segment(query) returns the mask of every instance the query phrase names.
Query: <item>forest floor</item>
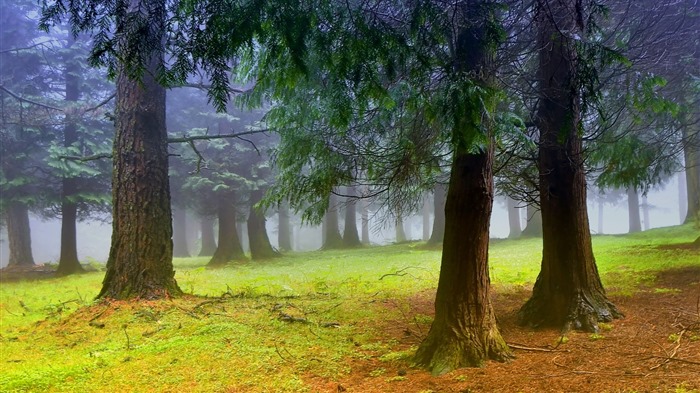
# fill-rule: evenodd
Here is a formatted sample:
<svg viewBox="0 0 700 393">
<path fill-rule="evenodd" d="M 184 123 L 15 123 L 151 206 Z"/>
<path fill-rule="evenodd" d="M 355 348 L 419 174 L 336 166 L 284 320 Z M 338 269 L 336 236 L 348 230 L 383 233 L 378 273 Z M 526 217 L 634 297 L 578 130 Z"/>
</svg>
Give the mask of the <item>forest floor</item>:
<svg viewBox="0 0 700 393">
<path fill-rule="evenodd" d="M 186 295 L 177 299 L 135 302 L 94 301 L 104 273 L 99 271 L 68 277 L 52 277 L 45 266 L 27 274 L 0 271 L 0 390 L 4 392 L 409 392 L 647 392 L 700 393 L 700 251 L 687 246 L 698 234 L 692 225 L 655 230 L 635 235 L 593 237 L 600 275 L 611 299 L 626 317 L 602 325 L 599 334 L 568 332 L 563 338 L 559 331 L 517 326 L 515 313 L 530 295 L 541 257 L 541 239 L 494 240 L 489 253 L 493 302 L 503 336 L 516 357 L 507 363 L 488 361 L 482 368 L 465 368 L 437 377 L 411 365 L 411 356 L 430 328 L 440 259 L 440 250 L 426 249 L 419 243 L 346 250 L 290 254 L 269 262 L 241 262 L 216 270 L 205 269 L 206 258 L 176 259 L 176 279 Z"/>
</svg>

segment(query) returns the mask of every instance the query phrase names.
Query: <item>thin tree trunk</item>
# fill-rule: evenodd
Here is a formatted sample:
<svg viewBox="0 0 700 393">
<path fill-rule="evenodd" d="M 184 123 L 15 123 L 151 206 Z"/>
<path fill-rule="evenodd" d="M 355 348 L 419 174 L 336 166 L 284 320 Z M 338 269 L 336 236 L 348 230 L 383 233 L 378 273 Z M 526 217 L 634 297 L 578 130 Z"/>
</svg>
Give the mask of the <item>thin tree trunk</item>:
<svg viewBox="0 0 700 393">
<path fill-rule="evenodd" d="M 542 218 L 541 211 L 538 207 L 533 204 L 528 204 L 526 210 L 527 220 L 527 224 L 525 228 L 521 233 L 521 237 L 542 237 Z"/>
<path fill-rule="evenodd" d="M 187 258 L 191 256 L 187 246 L 187 212 L 185 208 L 172 208 L 173 242 L 173 256 L 176 257 Z"/>
<path fill-rule="evenodd" d="M 642 230 L 641 223 L 639 202 L 639 198 L 636 189 L 632 187 L 627 188 L 628 206 L 629 232 L 630 233 L 640 232 Z"/>
<path fill-rule="evenodd" d="M 434 188 L 434 217 L 432 234 L 428 242 L 429 245 L 436 245 L 442 243 L 444 238 L 446 221 L 445 213 L 446 197 L 448 190 L 447 185 L 441 184 L 436 184 Z"/>
<path fill-rule="evenodd" d="M 207 267 L 218 267 L 226 265 L 229 261 L 246 259 L 236 228 L 236 210 L 233 195 L 221 195 L 218 199 L 217 213 L 218 219 L 218 245 L 210 261 L 208 262 Z"/>
<path fill-rule="evenodd" d="M 621 315 L 607 298 L 598 274 L 593 253 L 587 212 L 585 172 L 583 164 L 582 141 L 579 133 L 580 121 L 580 100 L 575 80 L 577 63 L 575 47 L 562 32 L 568 35 L 583 34 L 583 27 L 578 23 L 584 18 L 576 0 L 537 0 L 537 15 L 539 59 L 538 79 L 540 100 L 537 116 L 540 133 L 539 150 L 540 198 L 543 228 L 543 253 L 541 270 L 534 286 L 532 296 L 520 310 L 518 315 L 521 323 L 536 326 L 554 326 L 566 331 L 572 328 L 589 331 L 598 331 L 598 322 L 607 322 Z"/>
<path fill-rule="evenodd" d="M 361 203 L 361 229 L 362 235 L 361 233 L 362 238 L 361 240 L 362 244 L 366 245 L 370 245 L 369 222 L 369 214 L 368 210 L 369 200 L 363 199 Z"/>
<path fill-rule="evenodd" d="M 520 225 L 520 210 L 518 206 L 518 202 L 510 197 L 506 197 L 507 201 L 507 205 L 509 222 L 509 229 L 510 229 L 508 237 L 512 239 L 517 238 L 521 236 L 522 232 Z"/>
<path fill-rule="evenodd" d="M 249 217 L 247 223 L 249 244 L 252 260 L 258 260 L 267 259 L 282 256 L 271 246 L 265 225 L 266 221 L 265 214 L 254 207 L 262 198 L 263 194 L 263 190 L 255 190 L 251 192 Z"/>
<path fill-rule="evenodd" d="M 423 196 L 422 219 L 422 240 L 427 242 L 430 237 L 430 200 L 428 192 L 424 192 Z"/>
<path fill-rule="evenodd" d="M 680 223 L 683 224 L 686 218 L 688 209 L 688 197 L 686 183 L 686 176 L 685 171 L 678 173 L 677 177 L 678 181 L 678 189 L 679 193 L 678 195 L 679 211 L 679 215 Z"/>
<path fill-rule="evenodd" d="M 213 256 L 213 255 L 217 248 L 216 240 L 214 234 L 214 218 L 207 216 L 200 217 L 201 237 L 201 248 L 198 256 L 202 257 L 209 256 Z"/>
<path fill-rule="evenodd" d="M 62 180 L 61 221 L 61 247 L 58 265 L 56 273 L 60 275 L 68 275 L 85 271 L 79 261 L 77 250 L 77 233 L 76 229 L 77 207 L 74 197 L 78 192 L 77 179 L 66 174 Z M 65 99 L 69 104 L 79 101 L 80 87 L 79 66 L 74 56 L 68 55 L 64 74 L 65 80 Z M 64 127 L 64 147 L 69 147 L 78 141 L 76 118 L 68 113 L 65 118 L 66 123 Z M 76 40 L 70 35 L 68 43 L 67 53 L 72 53 L 70 48 Z"/>
<path fill-rule="evenodd" d="M 395 227 L 396 242 L 399 243 L 407 241 L 407 237 L 405 231 L 404 225 L 403 218 L 399 216 L 399 217 L 396 218 Z"/>
<path fill-rule="evenodd" d="M 31 233 L 29 221 L 29 212 L 27 207 L 23 202 L 11 201 L 7 205 L 5 215 L 7 228 L 9 252 L 9 260 L 7 268 L 30 268 L 35 266 L 31 244 Z"/>
<path fill-rule="evenodd" d="M 441 267 L 435 303 L 435 317 L 427 336 L 420 345 L 415 356 L 415 363 L 427 368 L 435 375 L 445 373 L 464 366 L 480 366 L 486 359 L 504 360 L 512 356 L 499 331 L 490 298 L 490 284 L 488 262 L 489 229 L 493 200 L 493 142 L 475 154 L 469 141 L 476 134 L 492 127 L 482 111 L 493 111 L 496 106 L 495 98 L 487 93 L 478 99 L 479 104 L 473 104 L 477 97 L 467 97 L 460 105 L 464 112 L 453 130 L 454 154 L 445 210 L 446 218 Z M 493 43 L 487 32 L 487 25 L 495 19 L 493 6 L 486 3 L 460 3 L 455 16 L 460 24 L 455 47 L 458 72 L 469 72 L 482 79 L 473 81 L 488 89 L 492 75 Z"/>
<path fill-rule="evenodd" d="M 168 169 L 168 152 L 165 116 L 165 90 L 154 78 L 162 62 L 162 53 L 153 52 L 140 81 L 132 79 L 121 71 L 117 79 L 116 120 L 113 154 L 112 198 L 113 202 L 113 227 L 111 247 L 102 289 L 97 297 L 120 299 L 136 298 L 145 299 L 168 298 L 182 293 L 175 280 L 172 262 L 172 232 Z M 125 11 L 125 15 L 116 22 L 120 30 L 129 30 L 128 24 L 149 23 L 153 27 L 149 31 L 158 35 L 151 39 L 160 40 L 164 31 L 164 0 L 145 1 L 149 15 L 143 14 L 141 1 L 132 0 Z"/>
<path fill-rule="evenodd" d="M 332 192 L 329 196 L 329 207 L 326 213 L 324 225 L 324 239 L 322 249 L 328 250 L 329 249 L 337 249 L 343 247 L 343 240 L 339 230 L 338 210 L 337 197 Z"/>
<path fill-rule="evenodd" d="M 345 219 L 343 237 L 343 243 L 344 247 L 356 247 L 362 245 L 359 237 L 357 228 L 356 209 L 357 200 L 355 197 L 357 196 L 355 187 L 349 185 L 346 189 L 346 194 L 349 196 L 346 200 L 345 211 Z"/>
<path fill-rule="evenodd" d="M 700 131 L 697 130 L 700 125 L 700 119 L 695 119 L 693 125 L 687 125 L 683 127 L 684 156 L 685 164 L 686 182 L 687 204 L 687 211 L 684 223 L 700 222 Z M 696 107 L 694 111 L 699 111 Z"/>
<path fill-rule="evenodd" d="M 278 211 L 278 241 L 279 247 L 281 251 L 292 251 L 292 231 L 290 221 L 289 205 L 288 201 L 284 201 L 279 204 Z"/>
</svg>

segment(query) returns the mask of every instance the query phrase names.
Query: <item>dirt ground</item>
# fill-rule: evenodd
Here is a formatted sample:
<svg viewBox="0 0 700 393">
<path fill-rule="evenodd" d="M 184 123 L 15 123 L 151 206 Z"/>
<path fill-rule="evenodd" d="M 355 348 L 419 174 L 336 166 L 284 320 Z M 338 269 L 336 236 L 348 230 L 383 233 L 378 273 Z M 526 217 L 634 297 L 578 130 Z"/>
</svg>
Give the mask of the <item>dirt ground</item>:
<svg viewBox="0 0 700 393">
<path fill-rule="evenodd" d="M 306 378 L 319 392 L 464 392 L 692 392 L 700 389 L 700 266 L 692 268 L 665 272 L 660 275 L 653 288 L 645 288 L 634 296 L 610 298 L 626 316 L 604 327 L 598 335 L 573 332 L 567 334 L 568 341 L 555 347 L 561 336 L 557 330 L 535 330 L 516 325 L 516 312 L 531 293 L 525 289 L 505 295 L 495 293 L 493 299 L 503 336 L 513 348 L 516 358 L 508 363 L 489 362 L 482 368 L 462 369 L 435 378 L 423 370 L 411 368 L 408 361 L 386 362 L 371 354 L 368 360 L 355 361 L 352 365 L 352 373 L 335 382 L 311 376 Z M 412 316 L 418 314 L 429 315 L 433 314 L 432 293 L 424 293 L 412 300 L 410 312 L 403 321 L 385 321 L 386 325 L 382 327 L 387 339 L 398 340 L 400 348 L 408 349 L 417 345 L 427 331 L 411 321 Z M 386 307 L 396 307 L 389 302 Z"/>
</svg>

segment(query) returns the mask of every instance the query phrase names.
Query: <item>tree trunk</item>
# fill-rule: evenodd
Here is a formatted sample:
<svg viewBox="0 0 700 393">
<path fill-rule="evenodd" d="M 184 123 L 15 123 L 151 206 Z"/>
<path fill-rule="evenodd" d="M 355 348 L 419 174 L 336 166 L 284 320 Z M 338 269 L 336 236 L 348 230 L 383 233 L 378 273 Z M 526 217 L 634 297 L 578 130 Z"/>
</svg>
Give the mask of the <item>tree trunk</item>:
<svg viewBox="0 0 700 393">
<path fill-rule="evenodd" d="M 509 223 L 509 229 L 510 229 L 508 238 L 512 239 L 517 238 L 521 236 L 522 232 L 520 225 L 520 209 L 518 206 L 518 202 L 512 198 L 506 196 L 507 200 L 507 204 Z"/>
<path fill-rule="evenodd" d="M 527 220 L 527 224 L 525 228 L 521 233 L 521 237 L 542 237 L 542 219 L 541 210 L 536 206 L 532 204 L 528 204 L 526 210 Z"/>
<path fill-rule="evenodd" d="M 264 213 L 258 210 L 255 206 L 262 198 L 263 194 L 263 190 L 255 190 L 251 192 L 250 206 L 250 210 L 247 224 L 250 250 L 252 259 L 257 260 L 267 259 L 281 256 L 271 245 L 267 233 L 265 224 L 266 220 Z"/>
<path fill-rule="evenodd" d="M 430 200 L 428 192 L 424 192 L 423 196 L 422 219 L 422 240 L 427 242 L 430 237 Z"/>
<path fill-rule="evenodd" d="M 218 218 L 218 245 L 210 261 L 208 262 L 207 267 L 219 267 L 224 265 L 231 261 L 245 259 L 245 257 L 236 228 L 236 209 L 232 195 L 220 195 L 218 198 L 217 214 Z"/>
<path fill-rule="evenodd" d="M 201 248 L 198 256 L 202 257 L 209 256 L 213 256 L 217 248 L 217 246 L 214 234 L 214 218 L 207 216 L 200 217 L 201 237 Z"/>
<path fill-rule="evenodd" d="M 643 230 L 647 230 L 651 229 L 649 212 L 650 208 L 648 201 L 647 195 L 643 195 L 642 198 L 642 202 L 641 206 L 642 212 Z"/>
<path fill-rule="evenodd" d="M 427 368 L 435 375 L 442 374 L 464 366 L 480 366 L 486 359 L 504 360 L 510 357 L 511 353 L 499 331 L 490 298 L 490 284 L 488 262 L 489 228 L 493 201 L 493 143 L 490 135 L 488 145 L 475 154 L 470 142 L 475 134 L 492 129 L 483 111 L 492 112 L 496 106 L 494 94 L 485 93 L 477 98 L 472 96 L 459 103 L 462 115 L 453 129 L 454 154 L 445 210 L 446 218 L 441 267 L 435 303 L 435 318 L 426 339 L 421 343 L 415 356 L 416 364 Z M 460 25 L 455 49 L 458 72 L 467 72 L 484 79 L 472 81 L 487 87 L 492 74 L 493 43 L 487 31 L 487 24 L 493 20 L 495 11 L 491 5 L 483 3 L 465 3 L 458 6 L 456 17 Z"/>
<path fill-rule="evenodd" d="M 29 268 L 35 266 L 31 244 L 31 233 L 29 221 L 29 212 L 27 206 L 23 203 L 16 201 L 11 201 L 7 203 L 5 214 L 8 235 L 9 257 L 7 268 L 18 268 L 16 269 Z"/>
<path fill-rule="evenodd" d="M 436 245 L 442 243 L 444 239 L 445 231 L 446 219 L 445 215 L 446 197 L 448 190 L 446 185 L 442 184 L 436 184 L 434 188 L 434 217 L 432 234 L 428 243 L 430 245 Z"/>
<path fill-rule="evenodd" d="M 292 251 L 292 233 L 290 221 L 289 205 L 288 201 L 284 201 L 279 204 L 278 213 L 278 241 L 279 247 L 281 251 Z"/>
<path fill-rule="evenodd" d="M 343 240 L 340 233 L 339 228 L 338 212 L 337 197 L 332 192 L 329 196 L 329 207 L 325 215 L 324 228 L 324 239 L 322 249 L 326 250 L 331 249 L 343 248 Z"/>
<path fill-rule="evenodd" d="M 59 261 L 56 273 L 60 275 L 68 275 L 85 271 L 79 261 L 77 250 L 77 233 L 76 229 L 77 207 L 74 197 L 78 192 L 77 179 L 66 174 L 62 180 L 61 221 L 61 245 Z M 69 104 L 79 101 L 80 87 L 79 67 L 76 59 L 69 55 L 70 58 L 66 59 L 65 78 L 65 99 Z M 69 147 L 78 141 L 76 118 L 68 113 L 65 118 L 66 123 L 64 127 L 64 147 Z M 75 39 L 69 35 L 67 52 L 71 53 L 71 47 Z"/>
<path fill-rule="evenodd" d="M 173 208 L 172 211 L 173 239 L 173 256 L 176 257 L 187 258 L 191 256 L 187 246 L 187 212 L 185 208 Z"/>
<path fill-rule="evenodd" d="M 695 119 L 693 125 L 685 125 L 683 128 L 683 140 L 686 180 L 687 206 L 687 211 L 684 223 L 696 222 L 700 221 L 700 133 L 697 128 L 700 127 L 700 119 Z"/>
<path fill-rule="evenodd" d="M 361 242 L 365 245 L 370 245 L 369 222 L 369 215 L 368 208 L 369 202 L 367 199 L 363 199 L 361 203 L 361 227 L 362 237 Z"/>
<path fill-rule="evenodd" d="M 688 203 L 688 199 L 686 183 L 686 175 L 685 171 L 678 173 L 677 177 L 678 181 L 678 188 L 679 194 L 678 198 L 679 208 L 679 215 L 680 223 L 683 224 L 685 220 L 687 215 Z"/>
<path fill-rule="evenodd" d="M 396 218 L 395 228 L 396 240 L 397 243 L 406 242 L 407 238 L 404 226 L 403 218 L 399 216 L 399 217 Z"/>
<path fill-rule="evenodd" d="M 355 187 L 349 185 L 346 189 L 346 193 L 349 197 L 346 199 L 345 212 L 345 219 L 343 237 L 343 246 L 350 248 L 360 246 L 361 244 L 357 229 L 356 210 L 357 196 Z"/>
<path fill-rule="evenodd" d="M 539 151 L 540 195 L 543 229 L 543 253 L 541 270 L 534 286 L 532 296 L 519 311 L 519 322 L 533 326 L 552 326 L 559 327 L 566 331 L 572 328 L 589 331 L 598 331 L 598 322 L 607 322 L 621 315 L 607 298 L 598 274 L 592 248 L 587 211 L 585 174 L 583 165 L 582 142 L 579 132 L 580 122 L 580 100 L 575 80 L 577 63 L 575 47 L 562 33 L 583 35 L 583 27 L 576 21 L 583 20 L 582 9 L 577 7 L 578 2 L 571 0 L 564 1 L 537 0 L 537 17 L 539 58 L 538 81 L 540 91 L 537 118 L 540 132 Z"/>
<path fill-rule="evenodd" d="M 639 232 L 642 230 L 641 223 L 639 202 L 639 198 L 636 189 L 633 187 L 629 187 L 627 190 L 628 203 L 629 233 Z"/>
<path fill-rule="evenodd" d="M 140 81 L 132 79 L 122 71 L 117 78 L 116 123 L 113 152 L 113 176 L 112 180 L 113 220 L 112 242 L 102 289 L 98 297 L 118 299 L 138 298 L 143 299 L 168 298 L 182 293 L 175 280 L 172 262 L 172 232 L 168 169 L 168 151 L 165 115 L 165 90 L 154 78 L 162 61 L 162 53 L 153 52 Z M 140 2 L 133 0 L 122 18 L 116 22 L 120 29 L 129 30 L 128 24 L 140 24 L 145 17 L 152 27 L 149 31 L 159 36 L 150 38 L 159 41 L 163 34 L 164 0 L 150 0 L 149 15 L 142 15 Z"/>
</svg>

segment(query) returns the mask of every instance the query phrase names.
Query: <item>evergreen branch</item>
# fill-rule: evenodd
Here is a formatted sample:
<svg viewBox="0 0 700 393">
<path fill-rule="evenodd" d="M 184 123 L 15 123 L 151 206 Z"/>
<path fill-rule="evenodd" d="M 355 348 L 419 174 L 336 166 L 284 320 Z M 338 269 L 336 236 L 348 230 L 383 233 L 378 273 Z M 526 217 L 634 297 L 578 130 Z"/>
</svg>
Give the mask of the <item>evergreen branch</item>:
<svg viewBox="0 0 700 393">
<path fill-rule="evenodd" d="M 195 88 L 208 91 L 212 89 L 212 85 L 205 84 L 201 83 L 185 83 L 187 84 L 182 84 L 176 87 L 188 87 Z M 247 93 L 253 90 L 252 87 L 248 89 L 236 88 L 227 86 L 227 90 L 229 93 L 240 94 Z"/>
<path fill-rule="evenodd" d="M 59 111 L 63 111 L 64 109 L 37 102 L 29 99 L 24 98 L 14 93 L 8 89 L 3 86 L 5 85 L 0 85 L 0 90 L 5 92 L 14 98 L 22 102 L 26 102 L 34 105 L 48 109 Z"/>
<path fill-rule="evenodd" d="M 0 54 L 8 53 L 13 52 L 18 52 L 35 48 L 36 47 L 45 46 L 46 42 L 42 42 L 36 44 L 24 47 L 16 48 L 12 48 L 0 51 Z"/>
<path fill-rule="evenodd" d="M 82 162 L 92 161 L 102 159 L 111 159 L 113 154 L 109 153 L 100 153 L 95 155 L 87 156 L 74 156 L 64 155 L 58 156 L 59 159 L 63 159 Z"/>
<path fill-rule="evenodd" d="M 205 135 L 185 136 L 178 138 L 168 138 L 168 143 L 189 143 L 193 141 L 200 140 L 226 139 L 229 138 L 239 138 L 243 136 L 267 132 L 267 129 L 260 129 L 258 130 L 254 130 L 237 133 L 229 134 L 209 135 Z"/>
</svg>

